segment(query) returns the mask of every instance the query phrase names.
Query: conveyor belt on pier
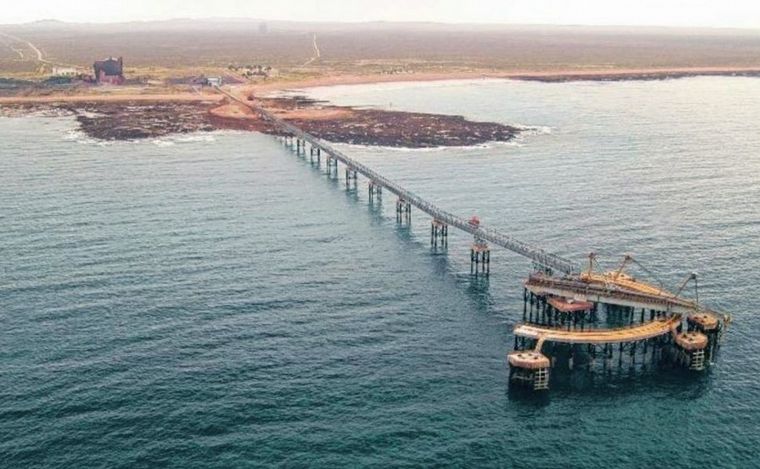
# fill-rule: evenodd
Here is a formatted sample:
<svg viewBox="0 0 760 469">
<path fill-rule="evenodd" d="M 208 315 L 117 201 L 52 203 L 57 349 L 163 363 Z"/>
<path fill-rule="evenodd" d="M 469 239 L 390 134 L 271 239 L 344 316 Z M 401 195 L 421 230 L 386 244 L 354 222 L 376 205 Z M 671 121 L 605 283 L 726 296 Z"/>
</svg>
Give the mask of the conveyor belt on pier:
<svg viewBox="0 0 760 469">
<path fill-rule="evenodd" d="M 681 315 L 674 315 L 669 317 L 643 323 L 632 327 L 615 329 L 602 329 L 572 330 L 558 329 L 530 324 L 517 324 L 513 331 L 516 336 L 552 342 L 572 344 L 607 344 L 624 343 L 644 340 L 672 333 L 681 322 Z"/>
<path fill-rule="evenodd" d="M 717 314 L 702 307 L 693 301 L 667 293 L 652 293 L 625 288 L 618 285 L 593 283 L 574 278 L 559 278 L 546 275 L 534 274 L 529 277 L 525 284 L 527 289 L 538 295 L 551 295 L 585 301 L 630 307 L 685 314 L 701 311 Z"/>
</svg>

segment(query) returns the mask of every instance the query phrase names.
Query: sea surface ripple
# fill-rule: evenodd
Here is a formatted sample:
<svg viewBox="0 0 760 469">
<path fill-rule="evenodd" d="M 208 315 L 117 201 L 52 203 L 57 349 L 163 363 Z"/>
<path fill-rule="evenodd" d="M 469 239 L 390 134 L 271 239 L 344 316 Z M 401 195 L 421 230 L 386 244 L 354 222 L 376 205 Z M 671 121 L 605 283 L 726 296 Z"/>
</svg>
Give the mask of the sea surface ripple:
<svg viewBox="0 0 760 469">
<path fill-rule="evenodd" d="M 414 152 L 350 147 L 350 154 L 445 208 L 465 216 L 478 214 L 484 223 L 581 262 L 593 249 L 610 268 L 629 252 L 672 286 L 694 269 L 701 275 L 700 300 L 733 315 L 734 321 L 714 366 L 701 377 L 664 371 L 606 376 L 581 372 L 559 379 L 543 400 L 508 393 L 505 353 L 512 347 L 511 327 L 521 319 L 521 284 L 531 265 L 506 251 L 494 251 L 489 281 L 469 276 L 469 238 L 452 231 L 447 253 L 430 250 L 428 218 L 415 211 L 411 227 L 397 226 L 391 194 L 379 206 L 368 201 L 365 182 L 351 192 L 265 135 L 227 132 L 188 138 L 103 145 L 77 136 L 73 119 L 0 118 L 0 467 L 376 467 L 405 466 L 574 467 L 756 467 L 760 356 L 755 288 L 760 282 L 760 80 L 748 78 L 694 78 L 668 81 L 552 84 L 495 81 L 341 87 L 309 90 L 312 96 L 340 103 L 448 113 L 534 128 L 513 145 Z"/>
</svg>

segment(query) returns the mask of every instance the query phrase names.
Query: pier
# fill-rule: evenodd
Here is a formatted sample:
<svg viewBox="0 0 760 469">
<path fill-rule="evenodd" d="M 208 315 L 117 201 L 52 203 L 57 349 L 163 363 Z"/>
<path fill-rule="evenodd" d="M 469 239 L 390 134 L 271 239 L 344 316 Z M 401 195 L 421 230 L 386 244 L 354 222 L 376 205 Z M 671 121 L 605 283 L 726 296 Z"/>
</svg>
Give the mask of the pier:
<svg viewBox="0 0 760 469">
<path fill-rule="evenodd" d="M 379 199 L 385 191 L 395 196 L 396 220 L 401 224 L 411 223 L 413 207 L 431 217 L 431 247 L 447 247 L 450 227 L 472 236 L 470 255 L 472 275 L 488 276 L 491 272 L 491 247 L 505 248 L 532 261 L 535 272 L 528 277 L 524 285 L 523 302 L 523 322 L 514 326 L 514 350 L 508 354 L 510 383 L 542 392 L 550 388 L 550 372 L 560 359 L 570 371 L 580 363 L 593 370 L 599 358 L 605 370 L 612 368 L 616 349 L 618 367 L 622 367 L 625 360 L 629 367 L 670 365 L 698 372 L 706 369 L 715 356 L 731 316 L 711 310 L 698 302 L 697 275 L 691 273 L 674 294 L 663 287 L 630 277 L 623 269 L 635 259 L 626 255 L 618 270 L 610 272 L 594 272 L 595 254 L 589 255 L 589 267 L 584 271 L 572 261 L 515 238 L 504 232 L 483 226 L 478 217 L 464 218 L 447 211 L 387 178 L 328 144 L 269 112 L 251 97 L 244 99 L 218 87 L 218 91 L 232 100 L 249 108 L 274 127 L 281 141 L 298 155 L 306 157 L 307 149 L 311 160 L 319 166 L 324 155 L 329 177 L 338 178 L 338 164 L 344 165 L 346 188 L 357 188 L 359 175 L 367 179 L 369 200 Z M 681 293 L 690 282 L 695 286 L 695 299 L 686 298 Z"/>
</svg>

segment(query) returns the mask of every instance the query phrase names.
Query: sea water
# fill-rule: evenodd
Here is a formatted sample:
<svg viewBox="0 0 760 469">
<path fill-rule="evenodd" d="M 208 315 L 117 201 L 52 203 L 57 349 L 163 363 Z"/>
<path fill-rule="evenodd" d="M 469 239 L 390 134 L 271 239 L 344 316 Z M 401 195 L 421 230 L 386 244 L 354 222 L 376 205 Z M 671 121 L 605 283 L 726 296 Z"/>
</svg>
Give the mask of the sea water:
<svg viewBox="0 0 760 469">
<path fill-rule="evenodd" d="M 760 343 L 756 288 L 760 278 L 760 80 L 749 78 L 691 78 L 665 81 L 546 83 L 499 81 L 373 85 L 306 90 L 311 96 L 339 103 L 399 110 L 460 114 L 472 119 L 524 126 L 527 130 L 515 143 L 415 151 L 340 145 L 347 153 L 442 207 L 584 264 L 588 252 L 597 252 L 603 267 L 614 268 L 627 252 L 672 288 L 694 270 L 699 274 L 699 300 L 734 317 L 714 365 L 700 375 L 666 370 L 591 372 L 581 369 L 557 378 L 545 397 L 516 395 L 508 390 L 506 354 L 512 347 L 511 328 L 522 319 L 522 282 L 530 270 L 530 262 L 504 250 L 493 250 L 490 279 L 470 276 L 468 235 L 452 230 L 447 251 L 430 248 L 430 218 L 415 210 L 410 227 L 396 224 L 393 195 L 385 192 L 382 203 L 369 201 L 365 180 L 348 192 L 341 177 L 334 180 L 266 135 L 234 132 L 106 144 L 81 136 L 72 118 L 3 118 L 0 126 L 0 467 L 378 467 L 401 466 L 593 467 L 756 467 Z"/>
</svg>

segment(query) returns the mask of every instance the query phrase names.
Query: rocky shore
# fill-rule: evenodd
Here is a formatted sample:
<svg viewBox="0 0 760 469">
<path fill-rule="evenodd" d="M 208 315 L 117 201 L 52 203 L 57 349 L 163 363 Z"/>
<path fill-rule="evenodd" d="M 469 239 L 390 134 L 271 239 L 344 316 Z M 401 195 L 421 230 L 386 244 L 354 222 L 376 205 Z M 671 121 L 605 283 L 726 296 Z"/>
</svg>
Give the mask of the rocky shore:
<svg viewBox="0 0 760 469">
<path fill-rule="evenodd" d="M 520 129 L 498 123 L 474 122 L 458 116 L 403 112 L 335 106 L 298 96 L 260 100 L 264 106 L 279 116 L 318 137 L 330 142 L 393 147 L 420 148 L 447 146 L 468 146 L 492 142 L 508 142 L 516 136 Z M 6 104 L 0 107 L 0 115 L 23 115 L 34 113 L 45 115 L 70 115 L 75 117 L 84 133 L 91 138 L 108 141 L 153 138 L 176 134 L 228 129 L 255 131 L 273 134 L 278 132 L 245 107 L 238 104 L 200 101 L 174 102 L 136 100 L 115 102 L 110 101 Z"/>
<path fill-rule="evenodd" d="M 34 103 L 0 106 L 0 116 L 18 116 L 29 115 L 52 116 L 74 116 L 81 129 L 88 137 L 106 141 L 131 140 L 160 137 L 169 135 L 216 130 L 208 111 L 214 105 L 200 102 L 173 102 L 169 103 L 151 102 L 121 102 Z"/>
<path fill-rule="evenodd" d="M 498 123 L 470 121 L 461 116 L 395 111 L 337 106 L 300 96 L 258 99 L 264 107 L 309 133 L 330 142 L 375 146 L 414 148 L 426 148 L 446 146 L 469 146 L 493 142 L 506 142 L 512 140 L 520 132 L 518 128 Z M 265 128 L 260 130 L 267 132 L 273 131 Z"/>
</svg>

